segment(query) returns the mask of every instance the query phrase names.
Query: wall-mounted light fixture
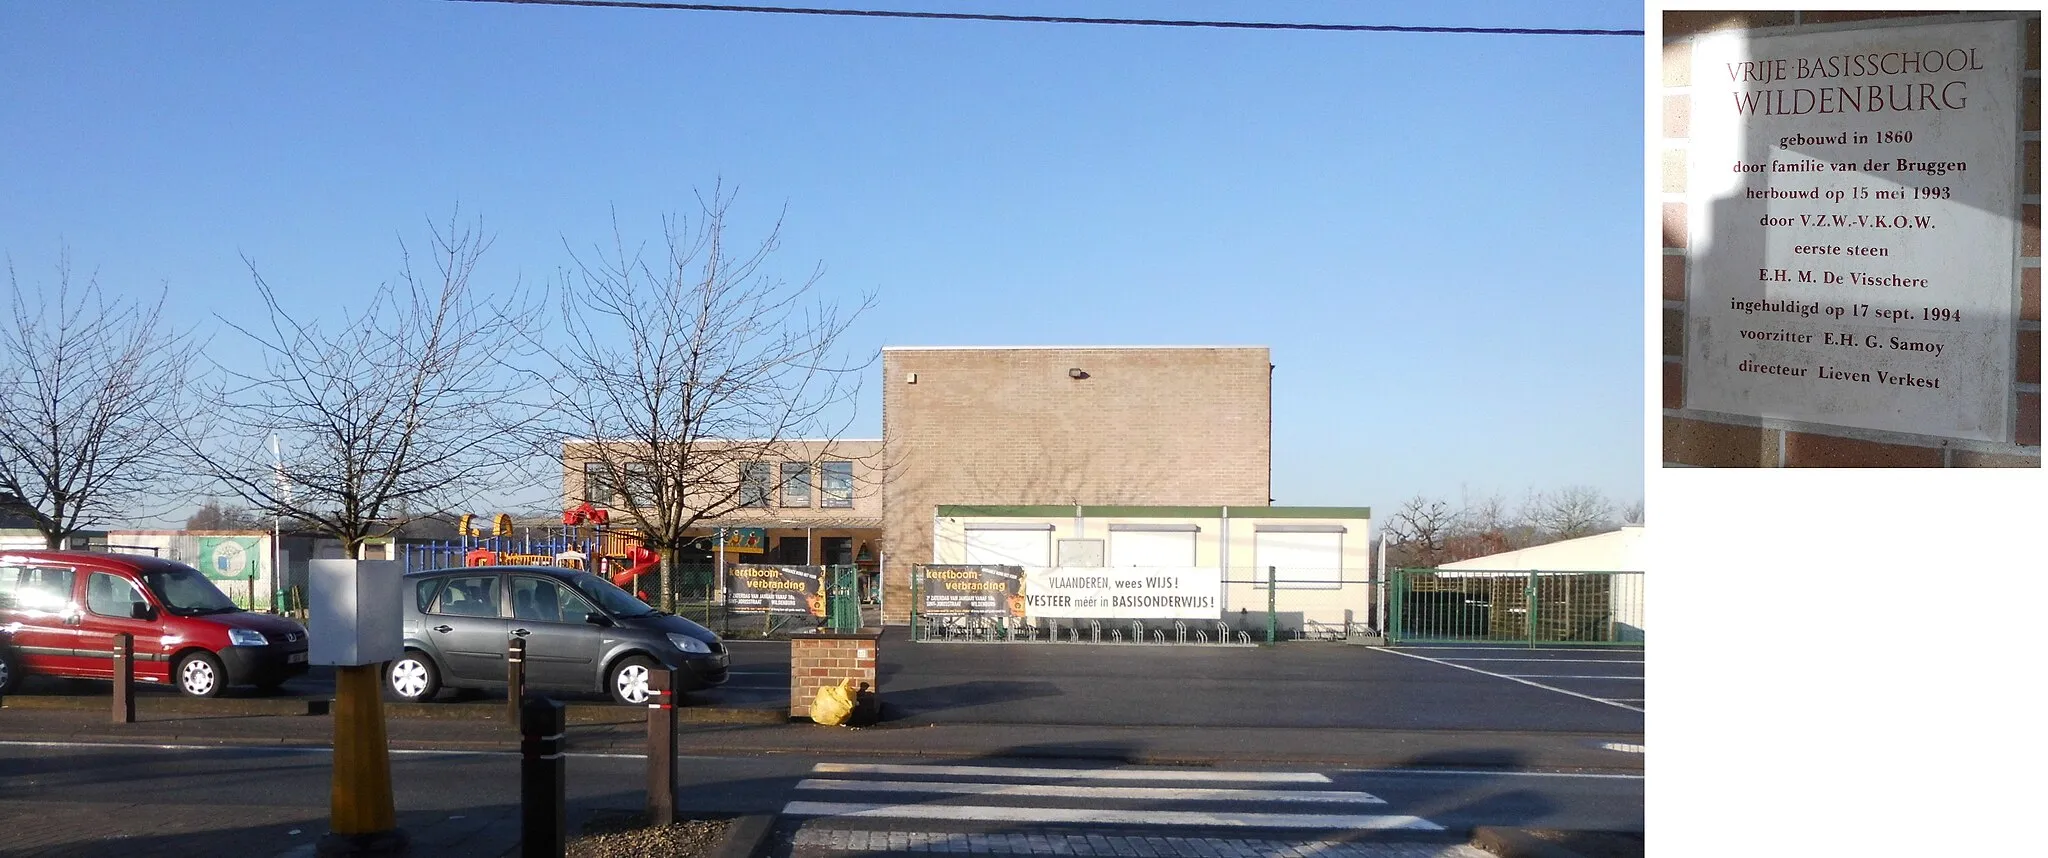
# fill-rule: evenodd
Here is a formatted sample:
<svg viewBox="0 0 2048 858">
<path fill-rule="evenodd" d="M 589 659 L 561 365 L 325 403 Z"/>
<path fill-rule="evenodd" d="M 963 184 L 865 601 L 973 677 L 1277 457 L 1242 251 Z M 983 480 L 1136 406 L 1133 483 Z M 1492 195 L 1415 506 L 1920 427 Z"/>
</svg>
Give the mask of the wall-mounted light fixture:
<svg viewBox="0 0 2048 858">
<path fill-rule="evenodd" d="M 1089 378 L 1089 374 L 1082 369 L 1078 368 L 1071 368 L 1067 371 L 1069 377 L 1076 380 Z"/>
</svg>

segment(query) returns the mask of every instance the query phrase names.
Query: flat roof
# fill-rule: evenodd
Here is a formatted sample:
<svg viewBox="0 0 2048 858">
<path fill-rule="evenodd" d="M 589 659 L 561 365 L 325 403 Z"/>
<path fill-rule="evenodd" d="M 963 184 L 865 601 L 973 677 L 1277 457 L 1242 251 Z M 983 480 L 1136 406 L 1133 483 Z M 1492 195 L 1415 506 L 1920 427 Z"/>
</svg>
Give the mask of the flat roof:
<svg viewBox="0 0 2048 858">
<path fill-rule="evenodd" d="M 1371 519 L 1370 507 L 1282 506 L 1167 506 L 1117 505 L 953 505 L 936 505 L 936 516 L 951 518 L 980 517 L 1010 517 L 1033 518 L 1066 517 L 1183 518 L 1258 518 L 1287 519 Z"/>
</svg>

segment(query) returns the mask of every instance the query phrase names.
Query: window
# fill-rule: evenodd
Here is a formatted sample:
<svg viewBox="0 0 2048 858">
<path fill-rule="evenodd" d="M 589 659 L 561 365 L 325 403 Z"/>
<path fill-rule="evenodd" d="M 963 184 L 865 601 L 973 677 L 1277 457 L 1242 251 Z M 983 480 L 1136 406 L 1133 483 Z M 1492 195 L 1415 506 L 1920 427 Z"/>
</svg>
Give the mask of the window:
<svg viewBox="0 0 2048 858">
<path fill-rule="evenodd" d="M 821 506 L 827 508 L 849 508 L 853 506 L 853 487 L 852 466 L 850 462 L 828 462 L 821 463 Z"/>
<path fill-rule="evenodd" d="M 120 618 L 134 618 L 138 609 L 148 604 L 132 583 L 125 578 L 104 572 L 92 572 L 88 578 L 88 611 L 102 616 Z"/>
<path fill-rule="evenodd" d="M 431 601 L 435 591 L 443 581 L 438 578 L 426 578 L 421 580 L 415 585 L 417 605 L 423 611 L 431 611 Z"/>
<path fill-rule="evenodd" d="M 71 569 L 29 567 L 22 571 L 16 595 L 17 607 L 24 610 L 52 613 L 60 613 L 73 604 L 75 572 Z"/>
<path fill-rule="evenodd" d="M 808 463 L 800 462 L 784 462 L 781 466 L 781 507 L 809 507 L 811 503 L 811 471 Z"/>
<path fill-rule="evenodd" d="M 654 497 L 654 484 L 646 462 L 629 462 L 624 467 L 625 474 L 624 487 L 643 505 L 651 503 Z"/>
<path fill-rule="evenodd" d="M 515 577 L 511 589 L 514 602 L 514 619 L 556 623 L 582 623 L 587 614 L 595 612 L 595 608 L 588 600 L 550 579 L 526 577 Z"/>
<path fill-rule="evenodd" d="M 741 464 L 740 504 L 744 507 L 768 507 L 772 491 L 772 480 L 771 464 L 767 462 L 746 462 Z"/>
<path fill-rule="evenodd" d="M 611 480 L 607 479 L 608 467 L 603 462 L 586 462 L 583 467 L 584 475 L 585 500 L 595 505 L 610 506 L 614 493 Z"/>
<path fill-rule="evenodd" d="M 441 591 L 432 609 L 432 613 L 462 616 L 485 617 L 502 617 L 498 575 L 486 575 L 451 578 Z"/>
</svg>

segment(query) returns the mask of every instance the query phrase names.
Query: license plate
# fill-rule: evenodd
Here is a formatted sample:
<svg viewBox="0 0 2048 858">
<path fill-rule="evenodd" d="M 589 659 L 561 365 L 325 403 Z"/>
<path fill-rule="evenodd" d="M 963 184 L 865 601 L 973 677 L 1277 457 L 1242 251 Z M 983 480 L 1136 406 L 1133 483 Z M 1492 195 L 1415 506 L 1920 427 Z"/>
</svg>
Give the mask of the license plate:
<svg viewBox="0 0 2048 858">
<path fill-rule="evenodd" d="M 299 653 L 292 653 L 288 655 L 288 663 L 303 663 L 307 661 L 307 653 L 301 652 Z"/>
</svg>

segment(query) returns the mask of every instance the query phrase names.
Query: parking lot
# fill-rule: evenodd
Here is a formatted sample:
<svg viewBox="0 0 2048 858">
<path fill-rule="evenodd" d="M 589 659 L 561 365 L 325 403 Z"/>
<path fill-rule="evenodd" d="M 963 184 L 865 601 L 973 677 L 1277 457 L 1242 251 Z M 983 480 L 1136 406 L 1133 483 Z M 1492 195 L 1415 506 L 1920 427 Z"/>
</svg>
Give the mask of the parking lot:
<svg viewBox="0 0 2048 858">
<path fill-rule="evenodd" d="M 1639 712 L 1645 712 L 1644 672 L 1645 654 L 1642 648 L 1549 647 L 1505 644 L 1462 644 L 1450 645 L 1403 646 L 1386 651 Z"/>
</svg>

